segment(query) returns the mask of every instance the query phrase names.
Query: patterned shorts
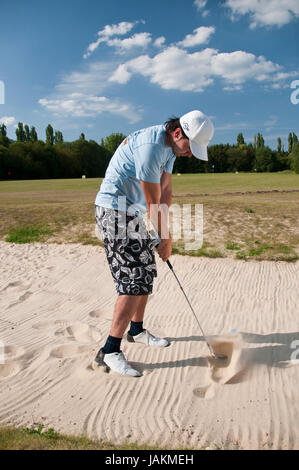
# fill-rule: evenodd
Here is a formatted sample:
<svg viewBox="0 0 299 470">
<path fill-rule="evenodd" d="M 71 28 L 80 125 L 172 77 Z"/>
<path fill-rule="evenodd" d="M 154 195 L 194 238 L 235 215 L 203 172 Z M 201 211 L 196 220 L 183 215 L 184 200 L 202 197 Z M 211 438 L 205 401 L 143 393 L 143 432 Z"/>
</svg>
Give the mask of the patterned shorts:
<svg viewBox="0 0 299 470">
<path fill-rule="evenodd" d="M 107 258 L 116 288 L 118 295 L 147 295 L 152 293 L 153 281 L 157 274 L 154 250 L 155 244 L 148 234 L 144 221 L 141 217 L 129 215 L 128 213 L 111 209 L 95 206 L 95 215 L 97 224 L 103 240 Z"/>
</svg>

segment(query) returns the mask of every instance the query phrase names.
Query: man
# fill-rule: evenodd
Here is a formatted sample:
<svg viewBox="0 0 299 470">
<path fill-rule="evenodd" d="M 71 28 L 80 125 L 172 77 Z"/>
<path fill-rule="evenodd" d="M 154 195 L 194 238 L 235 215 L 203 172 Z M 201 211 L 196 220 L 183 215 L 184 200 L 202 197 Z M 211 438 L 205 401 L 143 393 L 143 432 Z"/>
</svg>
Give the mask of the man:
<svg viewBox="0 0 299 470">
<path fill-rule="evenodd" d="M 117 149 L 110 162 L 95 202 L 95 212 L 97 224 L 102 236 L 109 265 L 118 294 L 111 329 L 105 345 L 99 351 L 95 359 L 96 364 L 124 375 L 137 377 L 142 374 L 129 365 L 119 347 L 125 331 L 130 322 L 130 329 L 127 334 L 127 341 L 134 343 L 139 342 L 151 347 L 165 347 L 169 345 L 166 339 L 156 337 L 143 328 L 143 319 L 148 297 L 152 292 L 153 280 L 157 275 L 154 251 L 156 242 L 148 234 L 142 216 L 148 211 L 150 219 L 161 241 L 156 250 L 163 261 L 167 261 L 171 254 L 172 247 L 171 236 L 159 209 L 170 206 L 172 197 L 171 178 L 175 157 L 186 156 L 207 160 L 207 145 L 213 136 L 214 128 L 210 119 L 201 112 L 196 110 L 177 118 L 170 119 L 163 125 L 150 127 L 131 134 Z"/>
</svg>

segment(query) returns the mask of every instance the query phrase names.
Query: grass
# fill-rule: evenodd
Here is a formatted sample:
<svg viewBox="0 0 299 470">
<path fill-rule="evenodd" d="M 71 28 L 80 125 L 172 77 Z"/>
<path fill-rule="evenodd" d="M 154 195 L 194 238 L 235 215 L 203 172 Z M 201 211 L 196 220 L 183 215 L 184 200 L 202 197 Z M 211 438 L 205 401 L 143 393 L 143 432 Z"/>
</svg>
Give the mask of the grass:
<svg viewBox="0 0 299 470">
<path fill-rule="evenodd" d="M 15 228 L 10 230 L 8 235 L 5 239 L 6 242 L 15 243 L 25 243 L 42 242 L 52 234 L 54 231 L 45 226 L 31 226 L 25 227 Z"/>
<path fill-rule="evenodd" d="M 232 242 L 228 242 L 226 246 L 226 249 L 229 250 L 240 250 L 240 248 L 236 243 Z"/>
<path fill-rule="evenodd" d="M 173 175 L 173 204 L 178 204 L 180 208 L 185 204 L 202 204 L 204 213 L 203 226 L 204 245 L 196 251 L 186 251 L 184 239 L 174 240 L 173 253 L 196 256 L 217 257 L 230 257 L 241 259 L 296 261 L 299 257 L 299 233 L 297 216 L 299 199 L 298 185 L 299 176 L 291 172 L 279 173 L 242 173 L 177 175 Z M 45 243 L 76 243 L 94 245 L 103 245 L 94 235 L 94 201 L 102 179 L 63 179 L 65 180 L 0 181 L 0 240 L 16 243 L 40 242 Z"/>
<path fill-rule="evenodd" d="M 85 436 L 71 436 L 58 433 L 52 428 L 45 430 L 42 424 L 40 424 L 36 427 L 30 428 L 0 427 L 0 450 L 140 450 L 167 450 L 160 447 L 147 445 L 141 446 L 136 443 L 124 443 L 120 445 L 115 445 L 111 443 L 103 441 L 92 440 Z"/>
</svg>

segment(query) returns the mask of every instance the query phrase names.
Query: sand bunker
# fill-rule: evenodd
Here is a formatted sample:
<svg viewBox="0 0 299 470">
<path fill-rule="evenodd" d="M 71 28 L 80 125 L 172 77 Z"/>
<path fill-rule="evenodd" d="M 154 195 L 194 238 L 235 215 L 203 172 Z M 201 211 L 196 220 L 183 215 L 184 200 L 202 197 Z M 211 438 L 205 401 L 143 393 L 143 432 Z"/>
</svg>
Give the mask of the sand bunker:
<svg viewBox="0 0 299 470">
<path fill-rule="evenodd" d="M 116 295 L 103 249 L 97 247 L 73 245 L 16 245 L 0 242 L 0 339 L 5 360 L 0 363 L 0 425 L 32 426 L 37 423 L 70 434 L 81 434 L 118 443 L 126 441 L 155 444 L 172 448 L 186 446 L 218 448 L 273 449 L 299 449 L 299 371 L 295 347 L 299 343 L 298 320 L 298 263 L 248 262 L 224 259 L 209 259 L 173 256 L 171 260 L 177 274 L 216 353 L 227 354 L 227 360 L 216 360 L 211 357 L 188 306 L 169 268 L 158 259 L 158 275 L 146 312 L 145 325 L 153 334 L 167 338 L 171 343 L 168 348 L 158 349 L 122 341 L 122 350 L 133 366 L 143 374 L 137 379 L 93 370 L 91 365 L 98 350 L 103 344 L 110 327 Z"/>
</svg>

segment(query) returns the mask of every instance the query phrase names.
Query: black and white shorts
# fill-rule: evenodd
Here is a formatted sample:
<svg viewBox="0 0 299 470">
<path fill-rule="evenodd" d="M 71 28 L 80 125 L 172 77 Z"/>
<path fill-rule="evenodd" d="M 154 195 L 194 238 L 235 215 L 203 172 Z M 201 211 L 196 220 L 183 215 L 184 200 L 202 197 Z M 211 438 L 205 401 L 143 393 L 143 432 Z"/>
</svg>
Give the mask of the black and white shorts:
<svg viewBox="0 0 299 470">
<path fill-rule="evenodd" d="M 118 295 L 147 295 L 152 293 L 154 277 L 157 277 L 157 272 L 154 251 L 155 242 L 150 237 L 146 229 L 145 223 L 141 217 L 131 215 L 121 211 L 95 206 L 95 215 L 97 224 L 103 240 L 109 266 L 111 271 Z"/>
</svg>

